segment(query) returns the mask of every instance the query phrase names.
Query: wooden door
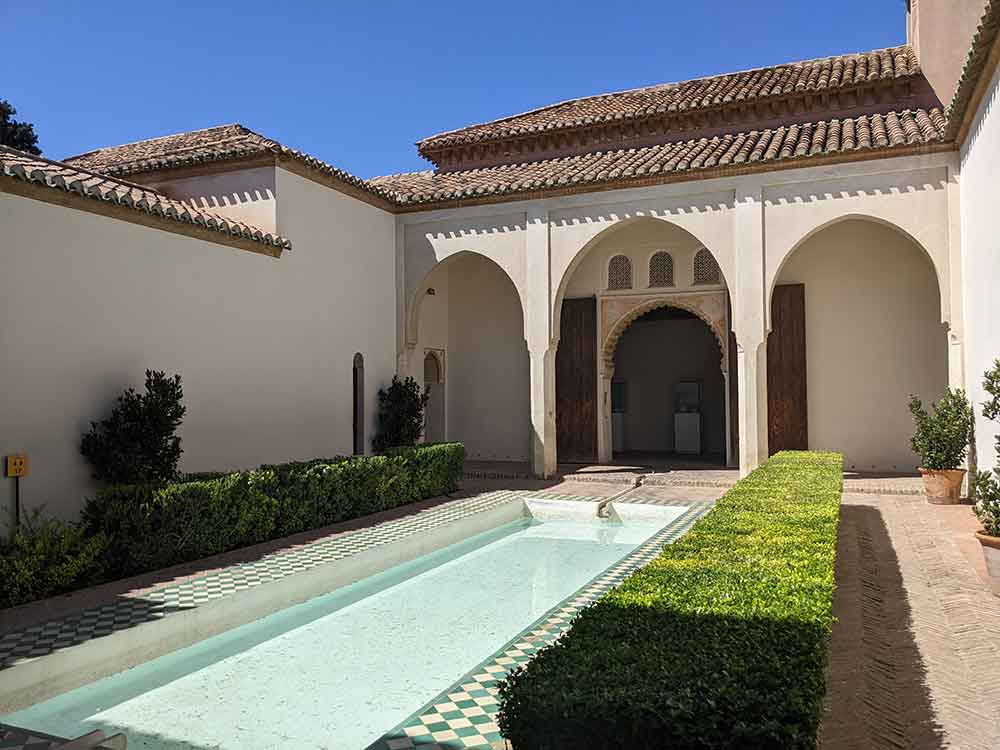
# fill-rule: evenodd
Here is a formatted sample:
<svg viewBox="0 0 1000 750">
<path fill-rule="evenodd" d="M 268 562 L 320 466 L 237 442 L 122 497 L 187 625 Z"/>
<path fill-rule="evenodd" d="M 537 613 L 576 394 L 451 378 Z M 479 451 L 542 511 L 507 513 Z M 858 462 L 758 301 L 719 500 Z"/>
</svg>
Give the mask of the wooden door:
<svg viewBox="0 0 1000 750">
<path fill-rule="evenodd" d="M 771 302 L 772 329 L 767 342 L 768 446 L 770 456 L 782 450 L 806 450 L 808 446 L 805 308 L 805 290 L 803 284 L 776 285 Z"/>
<path fill-rule="evenodd" d="M 556 359 L 556 407 L 557 453 L 559 462 L 591 462 L 597 460 L 597 324 L 596 297 L 578 299 L 567 299 L 562 303 L 560 338 Z"/>
</svg>

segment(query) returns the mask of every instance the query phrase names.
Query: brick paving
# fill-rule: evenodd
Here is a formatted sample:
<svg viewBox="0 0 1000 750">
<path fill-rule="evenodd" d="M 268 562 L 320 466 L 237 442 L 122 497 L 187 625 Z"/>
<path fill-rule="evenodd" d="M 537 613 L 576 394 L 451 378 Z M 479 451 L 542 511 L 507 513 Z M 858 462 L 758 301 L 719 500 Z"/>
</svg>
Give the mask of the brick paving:
<svg viewBox="0 0 1000 750">
<path fill-rule="evenodd" d="M 845 493 L 843 500 L 835 605 L 836 622 L 831 647 L 821 745 L 825 750 L 881 748 L 1000 750 L 1000 599 L 988 592 L 981 552 L 971 535 L 976 526 L 970 505 L 934 506 L 918 495 Z"/>
</svg>

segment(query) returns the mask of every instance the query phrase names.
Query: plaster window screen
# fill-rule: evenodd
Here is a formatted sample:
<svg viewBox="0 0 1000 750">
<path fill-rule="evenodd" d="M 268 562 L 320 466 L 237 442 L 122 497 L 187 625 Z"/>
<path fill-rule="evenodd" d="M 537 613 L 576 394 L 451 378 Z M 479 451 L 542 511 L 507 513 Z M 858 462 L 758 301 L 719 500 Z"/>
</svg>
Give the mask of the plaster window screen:
<svg viewBox="0 0 1000 750">
<path fill-rule="evenodd" d="M 711 253 L 706 248 L 702 248 L 696 254 L 694 260 L 694 284 L 699 285 L 716 285 L 722 283 L 720 267 Z"/>
<path fill-rule="evenodd" d="M 608 265 L 608 290 L 624 290 L 633 288 L 633 277 L 631 260 L 626 255 L 617 255 L 612 257 Z"/>
<path fill-rule="evenodd" d="M 658 251 L 650 258 L 649 265 L 649 287 L 670 287 L 674 286 L 674 267 L 672 255 L 665 251 Z"/>
</svg>

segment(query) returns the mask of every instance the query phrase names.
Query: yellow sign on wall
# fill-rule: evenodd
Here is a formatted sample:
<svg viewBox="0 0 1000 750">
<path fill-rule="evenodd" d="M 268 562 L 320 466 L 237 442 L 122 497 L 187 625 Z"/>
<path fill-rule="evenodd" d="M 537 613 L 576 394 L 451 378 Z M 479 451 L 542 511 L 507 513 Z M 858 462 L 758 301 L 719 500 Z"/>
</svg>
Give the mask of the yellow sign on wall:
<svg viewBox="0 0 1000 750">
<path fill-rule="evenodd" d="M 5 467 L 5 475 L 8 477 L 23 477 L 28 475 L 29 471 L 29 466 L 27 454 L 14 454 L 6 456 Z"/>
</svg>

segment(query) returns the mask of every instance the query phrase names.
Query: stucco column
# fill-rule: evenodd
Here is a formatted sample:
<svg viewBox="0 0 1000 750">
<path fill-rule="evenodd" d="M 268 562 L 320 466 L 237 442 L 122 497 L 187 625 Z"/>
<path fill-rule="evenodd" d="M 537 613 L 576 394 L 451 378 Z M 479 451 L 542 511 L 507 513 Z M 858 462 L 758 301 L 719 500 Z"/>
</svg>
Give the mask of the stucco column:
<svg viewBox="0 0 1000 750">
<path fill-rule="evenodd" d="M 759 187 L 749 186 L 736 192 L 735 198 L 736 276 L 735 285 L 731 288 L 733 327 L 737 340 L 737 358 L 739 413 L 739 459 L 741 476 L 745 476 L 759 466 L 767 457 L 767 378 L 766 355 L 768 291 L 766 286 L 765 245 L 765 216 L 762 192 Z"/>
<path fill-rule="evenodd" d="M 551 478 L 556 472 L 555 378 L 555 347 L 541 352 L 530 352 L 531 424 L 531 441 L 532 473 L 541 478 Z"/>
<path fill-rule="evenodd" d="M 613 462 L 613 443 L 611 401 L 611 385 L 614 373 L 614 368 L 599 360 L 598 369 L 597 419 L 598 425 L 598 462 L 606 464 Z"/>
<path fill-rule="evenodd" d="M 971 390 L 966 382 L 964 340 L 965 342 L 964 317 L 964 273 L 962 245 L 960 191 L 958 177 L 959 169 L 958 156 L 954 155 L 947 171 L 946 193 L 948 201 L 948 226 L 949 260 L 948 265 L 949 293 L 947 303 L 947 309 L 942 316 L 948 327 L 948 371 L 950 387 Z"/>
<path fill-rule="evenodd" d="M 740 475 L 745 476 L 759 466 L 767 457 L 767 424 L 766 405 L 767 401 L 766 380 L 766 344 L 762 342 L 749 347 L 737 346 L 737 364 L 739 376 L 738 386 L 740 439 L 739 444 L 739 461 Z"/>
<path fill-rule="evenodd" d="M 544 203 L 531 203 L 526 210 L 525 275 L 525 339 L 528 345 L 530 364 L 531 459 L 533 473 L 540 478 L 552 477 L 556 472 L 555 374 L 555 357 L 557 342 L 553 337 L 553 318 L 551 286 L 551 255 L 548 211 Z"/>
</svg>

